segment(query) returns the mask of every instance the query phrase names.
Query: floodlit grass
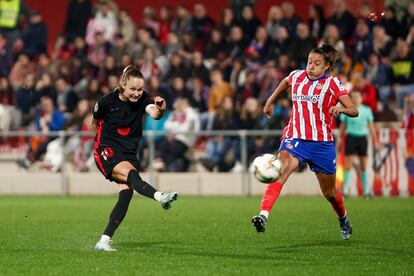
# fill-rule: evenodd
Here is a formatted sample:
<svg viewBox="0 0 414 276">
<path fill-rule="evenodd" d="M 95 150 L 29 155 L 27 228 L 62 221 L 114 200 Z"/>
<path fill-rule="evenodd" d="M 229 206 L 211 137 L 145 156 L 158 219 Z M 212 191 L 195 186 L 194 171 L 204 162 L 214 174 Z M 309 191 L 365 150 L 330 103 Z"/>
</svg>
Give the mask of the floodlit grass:
<svg viewBox="0 0 414 276">
<path fill-rule="evenodd" d="M 135 195 L 126 218 L 113 238 L 117 252 L 95 252 L 93 248 L 106 224 L 108 216 L 116 200 L 115 197 L 0 197 L 0 275 L 22 274 L 43 275 L 47 274 L 72 275 L 100 274 L 123 275 L 151 275 L 250 274 L 260 275 L 289 274 L 335 275 L 410 274 L 414 272 L 414 200 L 401 198 L 347 199 L 345 203 L 349 211 L 354 233 L 349 241 L 342 241 L 338 229 L 338 223 L 328 201 L 318 197 L 281 197 L 273 210 L 265 233 L 258 235 L 251 225 L 250 219 L 258 210 L 261 198 L 213 198 L 181 197 L 169 211 L 163 210 L 157 202 Z"/>
</svg>

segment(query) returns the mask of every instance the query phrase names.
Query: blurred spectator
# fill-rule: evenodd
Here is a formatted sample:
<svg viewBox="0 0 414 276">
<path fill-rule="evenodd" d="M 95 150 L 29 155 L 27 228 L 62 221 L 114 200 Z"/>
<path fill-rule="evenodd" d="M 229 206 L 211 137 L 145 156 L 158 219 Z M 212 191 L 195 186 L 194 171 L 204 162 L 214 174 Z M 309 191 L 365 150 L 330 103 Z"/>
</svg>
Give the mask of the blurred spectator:
<svg viewBox="0 0 414 276">
<path fill-rule="evenodd" d="M 242 10 L 242 15 L 239 24 L 243 31 L 244 37 L 249 43 L 255 36 L 257 28 L 261 25 L 261 22 L 257 16 L 255 15 L 253 10 L 251 6 L 245 6 Z"/>
<path fill-rule="evenodd" d="M 198 77 L 193 77 L 191 85 L 192 89 L 190 101 L 192 107 L 198 112 L 200 116 L 201 126 L 202 129 L 206 129 L 207 123 L 208 122 L 203 119 L 207 117 L 208 106 L 207 106 L 209 95 L 209 91 L 208 87 L 204 84 L 202 79 Z"/>
<path fill-rule="evenodd" d="M 162 97 L 167 102 L 167 106 L 170 101 L 168 93 L 168 89 L 163 85 L 162 86 L 160 80 L 159 76 L 155 75 L 152 75 L 148 78 L 150 79 L 146 82 L 148 87 L 148 92 L 152 97 L 158 96 Z"/>
<path fill-rule="evenodd" d="M 13 60 L 12 59 L 12 54 L 10 50 L 8 49 L 7 44 L 7 40 L 1 32 L 0 33 L 0 76 L 7 76 L 10 72 L 12 65 Z"/>
<path fill-rule="evenodd" d="M 35 119 L 35 129 L 42 132 L 55 131 L 62 130 L 64 125 L 64 118 L 62 113 L 54 108 L 53 100 L 47 96 L 41 97 L 41 104 L 39 112 L 37 112 Z M 46 152 L 48 144 L 55 139 L 55 137 L 43 136 L 38 137 L 32 137 L 31 145 L 26 157 L 22 159 L 17 162 L 19 166 L 27 169 L 35 162 L 40 160 L 41 158 Z"/>
<path fill-rule="evenodd" d="M 391 37 L 386 34 L 385 29 L 382 25 L 378 24 L 373 27 L 373 48 L 372 46 L 373 51 L 388 62 L 389 62 L 389 58 L 391 51 L 393 47 L 393 42 Z"/>
<path fill-rule="evenodd" d="M 149 79 L 151 75 L 159 75 L 160 71 L 158 66 L 155 61 L 155 56 L 154 52 L 152 48 L 145 48 L 142 63 L 140 67 L 141 72 L 142 72 L 145 79 Z"/>
<path fill-rule="evenodd" d="M 373 45 L 373 38 L 371 33 L 366 22 L 364 18 L 360 18 L 357 20 L 356 31 L 356 39 L 355 52 L 355 56 L 354 60 L 357 61 L 367 61 L 369 56 L 372 51 Z"/>
<path fill-rule="evenodd" d="M 98 4 L 98 10 L 95 15 L 93 21 L 92 21 L 94 26 L 95 32 L 97 31 L 102 32 L 103 36 L 106 41 L 112 41 L 117 30 L 118 25 L 115 12 L 111 10 L 110 6 L 108 2 L 104 0 L 101 0 Z"/>
<path fill-rule="evenodd" d="M 100 69 L 97 76 L 98 80 L 102 83 L 106 83 L 110 75 L 117 75 L 120 73 L 116 65 L 114 56 L 109 55 L 107 56 L 106 57 L 103 65 Z"/>
<path fill-rule="evenodd" d="M 395 11 L 394 7 L 390 6 L 386 6 L 384 10 L 384 15 L 380 23 L 384 26 L 386 34 L 392 37 L 393 37 L 394 40 L 403 35 L 403 30 L 401 25 L 398 21 L 395 15 Z"/>
<path fill-rule="evenodd" d="M 78 97 L 71 87 L 64 78 L 60 77 L 55 81 L 55 85 L 57 93 L 57 103 L 58 109 L 62 112 L 66 113 L 69 115 L 74 111 L 77 105 L 78 101 Z"/>
<path fill-rule="evenodd" d="M 397 101 L 397 106 L 400 110 L 403 108 L 404 98 L 406 95 L 414 93 L 414 58 L 412 54 L 413 53 L 409 53 L 409 49 L 406 41 L 402 39 L 397 39 L 396 50 L 397 56 L 391 62 L 392 73 L 391 77 L 392 83 L 392 90 L 394 91 Z M 383 103 L 388 101 L 391 94 L 391 89 L 384 89 L 380 91 L 380 98 Z"/>
<path fill-rule="evenodd" d="M 5 77 L 0 77 L 0 104 L 5 105 L 13 105 L 14 103 L 14 98 L 13 100 L 14 95 L 13 90 L 7 78 Z"/>
<path fill-rule="evenodd" d="M 40 78 L 42 74 L 46 73 L 50 74 L 52 72 L 53 68 L 50 59 L 46 53 L 43 53 L 39 55 L 36 63 L 35 64 L 35 78 L 38 79 Z"/>
<path fill-rule="evenodd" d="M 30 17 L 30 23 L 27 28 L 23 31 L 21 36 L 23 43 L 23 51 L 27 53 L 30 57 L 34 57 L 41 53 L 45 53 L 47 45 L 47 29 L 46 25 L 43 21 L 42 15 L 38 12 L 34 12 Z"/>
<path fill-rule="evenodd" d="M 94 102 L 95 103 L 99 98 L 103 96 L 103 94 L 101 90 L 100 89 L 99 83 L 97 79 L 91 79 L 89 82 L 87 89 L 86 96 L 86 100 L 87 98 L 90 102 Z"/>
<path fill-rule="evenodd" d="M 237 25 L 237 22 L 234 16 L 233 10 L 229 8 L 224 8 L 221 14 L 221 21 L 219 27 L 220 30 L 225 40 L 228 41 L 230 40 L 231 30 L 234 25 Z"/>
<path fill-rule="evenodd" d="M 189 149 L 194 145 L 196 137 L 195 135 L 183 134 L 174 134 L 175 131 L 197 132 L 200 128 L 198 114 L 190 105 L 188 99 L 184 98 L 178 98 L 174 104 L 174 110 L 165 122 L 165 130 L 172 132 L 172 135 L 168 136 L 167 139 L 161 141 L 158 146 L 160 157 L 164 165 L 165 170 L 172 172 L 180 172 L 187 171 L 189 167 L 190 161 L 185 155 L 188 149 Z"/>
<path fill-rule="evenodd" d="M 25 15 L 27 18 L 31 16 L 31 11 L 23 0 L 10 0 L 6 1 L 1 1 L 0 10 L 0 33 L 6 38 L 7 44 L 6 46 L 7 52 L 12 52 L 13 47 L 15 47 L 19 40 L 21 36 L 20 31 L 21 27 L 20 24 L 21 15 Z"/>
<path fill-rule="evenodd" d="M 68 5 L 66 19 L 64 26 L 64 31 L 67 38 L 71 43 L 76 37 L 85 37 L 87 24 L 88 24 L 88 20 L 92 17 L 92 6 L 90 0 L 71 0 Z"/>
<path fill-rule="evenodd" d="M 169 105 L 171 111 L 176 100 L 180 98 L 184 98 L 191 99 L 191 95 L 190 91 L 186 88 L 184 79 L 179 76 L 177 76 L 173 78 L 172 77 L 171 84 L 169 95 L 170 102 Z"/>
<path fill-rule="evenodd" d="M 360 74 L 356 74 L 353 80 L 355 84 L 353 89 L 360 92 L 362 97 L 362 104 L 363 104 L 369 107 L 375 114 L 378 110 L 376 89 L 373 83 L 367 80 L 364 76 Z"/>
<path fill-rule="evenodd" d="M 308 27 L 309 25 L 310 32 L 312 36 L 315 40 L 319 40 L 323 35 L 325 28 L 326 24 L 326 20 L 323 6 L 318 4 L 313 4 L 315 5 L 310 5 L 309 12 Z"/>
<path fill-rule="evenodd" d="M 278 6 L 271 6 L 268 12 L 268 18 L 265 26 L 270 38 L 273 40 L 277 39 L 276 38 L 277 29 L 281 26 L 282 26 L 283 20 L 283 14 L 282 9 Z"/>
<path fill-rule="evenodd" d="M 243 35 L 243 31 L 241 27 L 237 26 L 233 26 L 231 29 L 230 39 L 228 47 L 227 54 L 229 58 L 229 60 L 231 63 L 234 59 L 242 57 L 245 55 L 245 50 L 247 46 L 248 41 L 245 40 Z"/>
<path fill-rule="evenodd" d="M 78 80 L 83 77 L 81 75 L 82 69 L 87 68 L 88 64 L 87 56 L 88 52 L 88 48 L 85 41 L 82 37 L 76 37 L 74 41 L 74 46 L 72 56 L 72 62 L 73 68 Z"/>
<path fill-rule="evenodd" d="M 166 58 L 170 58 L 171 56 L 172 55 L 179 52 L 180 49 L 181 51 L 182 45 L 176 33 L 170 32 L 168 35 L 168 40 L 167 44 L 164 48 L 163 50 L 165 55 L 166 55 Z"/>
<path fill-rule="evenodd" d="M 408 34 L 414 25 L 414 1 L 412 0 L 410 0 L 407 5 L 406 10 L 404 16 L 402 20 L 402 27 L 404 31 L 403 34 L 404 38 Z"/>
<path fill-rule="evenodd" d="M 220 171 L 228 171 L 234 166 L 235 162 L 234 158 L 226 158 L 227 153 L 232 146 L 232 144 L 236 138 L 232 138 L 228 136 L 217 136 L 209 139 L 206 145 L 205 157 L 200 160 L 202 164 L 207 170 L 212 171 L 216 168 Z M 234 111 L 233 101 L 230 96 L 225 96 L 220 104 L 220 106 L 214 116 L 213 123 L 213 130 L 231 130 L 238 129 L 239 125 L 237 115 Z"/>
<path fill-rule="evenodd" d="M 124 38 L 125 43 L 129 43 L 133 41 L 135 37 L 136 33 L 136 26 L 133 20 L 130 16 L 126 10 L 120 10 L 119 15 L 119 20 L 118 31 L 122 36 L 123 40 Z"/>
<path fill-rule="evenodd" d="M 223 79 L 223 75 L 220 69 L 215 68 L 211 71 L 210 76 L 212 84 L 211 86 L 209 99 L 208 102 L 208 108 L 209 112 L 213 112 L 217 110 L 222 104 L 223 101 L 225 97 L 229 97 L 231 98 L 234 94 L 234 92 L 229 83 L 227 82 Z"/>
<path fill-rule="evenodd" d="M 37 98 L 34 98 L 34 99 L 36 103 L 40 102 L 40 98 L 43 96 L 47 96 L 52 99 L 55 106 L 56 106 L 57 102 L 57 93 L 55 89 L 52 84 L 52 80 L 51 75 L 47 73 L 43 73 L 38 80 L 35 85 L 34 97 L 36 95 Z"/>
<path fill-rule="evenodd" d="M 121 67 L 122 57 L 124 55 L 129 54 L 129 48 L 126 41 L 121 33 L 117 33 L 115 36 L 114 42 L 110 50 L 110 55 L 114 58 L 116 66 L 116 67 L 120 68 Z"/>
<path fill-rule="evenodd" d="M 290 2 L 283 2 L 281 6 L 283 13 L 283 18 L 282 22 L 283 26 L 285 26 L 289 34 L 289 36 L 293 38 L 295 36 L 296 30 L 297 25 L 302 22 L 302 20 L 299 16 L 295 14 L 295 10 L 294 5 Z"/>
<path fill-rule="evenodd" d="M 151 36 L 154 37 L 159 37 L 160 28 L 160 24 L 156 18 L 156 12 L 154 8 L 150 6 L 146 6 L 143 10 L 142 22 L 142 26 L 151 32 Z"/>
<path fill-rule="evenodd" d="M 183 58 L 178 54 L 176 53 L 171 56 L 170 61 L 170 67 L 168 71 L 164 77 L 164 81 L 167 81 L 172 79 L 175 77 L 180 77 L 186 81 L 189 76 L 189 72 L 187 67 L 186 66 L 183 61 Z"/>
<path fill-rule="evenodd" d="M 334 9 L 333 14 L 328 20 L 328 23 L 334 25 L 338 28 L 339 32 L 338 38 L 342 38 L 347 45 L 354 32 L 355 26 L 355 19 L 353 15 L 347 10 L 346 5 L 346 0 L 333 0 L 333 5 Z"/>
<path fill-rule="evenodd" d="M 239 58 L 234 61 L 232 69 L 230 75 L 229 79 L 229 83 L 233 90 L 237 93 L 244 85 L 246 80 L 247 72 L 246 64 L 244 59 L 240 58 Z"/>
<path fill-rule="evenodd" d="M 379 95 L 386 93 L 381 91 L 390 89 L 391 79 L 391 69 L 389 65 L 383 63 L 378 55 L 373 52 L 369 57 L 369 61 L 367 65 L 366 64 L 365 76 L 367 80 L 373 83 L 376 87 Z"/>
<path fill-rule="evenodd" d="M 231 0 L 230 3 L 231 10 L 234 12 L 234 17 L 237 21 L 241 20 L 242 16 L 242 12 L 244 8 L 244 7 L 248 6 L 253 7 L 256 1 L 257 0 Z"/>
<path fill-rule="evenodd" d="M 287 27 L 282 26 L 277 29 L 276 38 L 277 39 L 273 41 L 269 48 L 269 53 L 268 51 L 267 59 L 271 59 L 276 60 L 278 59 L 280 55 L 285 54 L 287 53 L 289 49 L 291 44 L 291 40 L 289 36 L 289 34 L 286 28 Z"/>
<path fill-rule="evenodd" d="M 211 33 L 211 37 L 208 42 L 205 48 L 204 49 L 204 54 L 205 58 L 209 61 L 210 65 L 212 63 L 216 60 L 222 60 L 225 58 L 228 45 L 224 38 L 222 33 L 219 29 L 215 28 L 216 29 L 213 29 Z"/>
<path fill-rule="evenodd" d="M 23 53 L 20 53 L 17 59 L 17 60 L 13 66 L 9 75 L 9 79 L 11 84 L 14 89 L 16 89 L 22 86 L 24 77 L 32 72 L 33 74 L 33 65 L 30 60 L 27 54 Z"/>
<path fill-rule="evenodd" d="M 408 98 L 407 96 L 404 102 L 403 121 L 403 127 L 407 129 L 414 129 L 414 96 L 412 95 L 411 94 Z"/>
<path fill-rule="evenodd" d="M 186 6 L 183 4 L 179 4 L 176 8 L 176 13 L 171 25 L 171 31 L 175 32 L 180 37 L 185 33 L 191 32 L 192 30 L 192 17 Z"/>
<path fill-rule="evenodd" d="M 325 31 L 321 41 L 319 42 L 319 46 L 323 45 L 324 44 L 328 44 L 334 47 L 340 55 L 344 53 L 345 51 L 345 46 L 344 42 L 341 38 L 338 27 L 336 25 L 332 24 L 328 24 L 325 29 Z"/>
<path fill-rule="evenodd" d="M 162 47 L 165 47 L 168 42 L 168 35 L 170 31 L 171 24 L 172 18 L 172 10 L 170 6 L 162 6 L 160 9 L 159 13 L 160 29 L 158 38 L 160 43 Z"/>
<path fill-rule="evenodd" d="M 409 32 L 406 38 L 406 41 L 409 46 L 409 48 L 410 52 L 414 52 L 414 24 L 410 27 Z"/>
<path fill-rule="evenodd" d="M 54 48 L 52 50 L 51 57 L 52 61 L 60 60 L 67 61 L 71 59 L 73 51 L 73 47 L 72 46 L 67 40 L 64 34 L 59 34 L 54 44 Z"/>
<path fill-rule="evenodd" d="M 204 5 L 197 2 L 194 6 L 194 11 L 192 21 L 193 34 L 194 34 L 196 46 L 197 49 L 202 50 L 208 41 L 209 39 L 209 35 L 215 24 L 212 18 L 208 16 L 207 11 Z"/>
<path fill-rule="evenodd" d="M 159 44 L 154 38 L 153 39 L 149 30 L 144 28 L 139 28 L 137 31 L 137 38 L 138 40 L 130 46 L 131 48 L 133 59 L 135 63 L 138 63 L 141 58 L 142 60 L 144 50 L 147 48 L 151 48 L 156 56 L 159 56 L 161 51 L 160 48 Z"/>
<path fill-rule="evenodd" d="M 296 31 L 296 39 L 293 40 L 291 45 L 289 48 L 289 55 L 290 59 L 294 62 L 295 67 L 299 69 L 305 69 L 307 64 L 308 54 L 312 49 L 316 47 L 315 39 L 310 35 L 309 29 L 307 25 L 303 23 L 298 23 Z"/>
<path fill-rule="evenodd" d="M 267 55 L 270 45 L 270 39 L 268 39 L 266 28 L 262 26 L 259 26 L 256 31 L 256 33 L 255 37 L 247 48 L 246 50 L 246 54 L 248 61 L 255 63 L 259 63 L 261 64 L 265 62 L 265 58 Z"/>
<path fill-rule="evenodd" d="M 192 55 L 191 65 L 190 67 L 191 77 L 194 78 L 196 77 L 202 79 L 203 83 L 209 85 L 210 83 L 209 75 L 209 71 L 206 67 L 203 62 L 203 56 L 201 52 L 197 51 L 195 51 Z"/>
<path fill-rule="evenodd" d="M 104 62 L 105 59 L 109 52 L 111 47 L 109 43 L 105 41 L 103 34 L 99 32 L 95 33 L 95 40 L 94 44 L 89 45 L 89 47 L 87 57 L 88 60 L 92 71 L 94 76 L 96 76 L 100 67 Z"/>
<path fill-rule="evenodd" d="M 18 111 L 18 116 L 20 117 L 18 125 L 19 127 L 21 126 L 26 127 L 32 122 L 36 99 L 36 95 L 33 93 L 35 82 L 34 77 L 34 73 L 29 72 L 24 75 L 24 80 L 21 85 L 15 88 L 16 94 L 15 96 L 16 100 L 16 107 Z"/>
</svg>

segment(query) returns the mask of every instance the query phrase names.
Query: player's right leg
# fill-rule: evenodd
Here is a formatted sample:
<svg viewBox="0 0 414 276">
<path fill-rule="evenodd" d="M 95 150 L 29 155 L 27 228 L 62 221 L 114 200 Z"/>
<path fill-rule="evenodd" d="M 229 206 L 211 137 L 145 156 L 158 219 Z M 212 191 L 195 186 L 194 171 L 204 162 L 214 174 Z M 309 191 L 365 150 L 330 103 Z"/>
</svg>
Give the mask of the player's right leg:
<svg viewBox="0 0 414 276">
<path fill-rule="evenodd" d="M 265 231 L 265 226 L 269 216 L 269 214 L 282 189 L 283 185 L 287 180 L 291 173 L 297 168 L 299 164 L 299 160 L 285 150 L 281 150 L 278 155 L 278 159 L 283 163 L 284 169 L 282 174 L 278 180 L 268 185 L 263 195 L 261 203 L 261 209 L 260 213 L 252 218 L 252 223 L 258 233 Z"/>
<path fill-rule="evenodd" d="M 177 200 L 178 196 L 178 192 L 166 193 L 160 192 L 156 190 L 153 186 L 144 181 L 143 181 L 135 167 L 128 161 L 122 161 L 115 166 L 112 172 L 112 178 L 118 182 L 126 183 L 136 191 L 140 194 L 152 199 L 159 201 L 164 209 L 170 209 L 173 201 Z"/>
</svg>

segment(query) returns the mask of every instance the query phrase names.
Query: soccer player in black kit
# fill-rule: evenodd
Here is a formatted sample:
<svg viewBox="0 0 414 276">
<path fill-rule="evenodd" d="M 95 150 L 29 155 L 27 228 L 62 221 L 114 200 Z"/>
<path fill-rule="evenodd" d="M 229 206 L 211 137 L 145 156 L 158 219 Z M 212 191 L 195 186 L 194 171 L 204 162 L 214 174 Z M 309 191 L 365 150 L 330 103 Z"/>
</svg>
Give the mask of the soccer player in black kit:
<svg viewBox="0 0 414 276">
<path fill-rule="evenodd" d="M 160 119 L 163 115 L 166 108 L 166 102 L 160 97 L 150 97 L 148 93 L 144 91 L 144 78 L 137 66 L 131 65 L 124 69 L 120 81 L 120 86 L 114 91 L 99 99 L 94 108 L 92 125 L 96 132 L 94 147 L 94 157 L 97 165 L 102 174 L 109 180 L 117 183 L 120 189 L 118 200 L 110 215 L 108 224 L 96 246 L 95 250 L 114 251 L 111 238 L 125 216 L 134 190 L 147 197 L 159 201 L 164 209 L 169 209 L 172 202 L 178 198 L 178 193 L 163 193 L 158 191 L 146 182 L 142 180 L 138 172 L 139 164 L 137 157 L 137 149 L 139 140 L 142 135 L 142 120 L 145 113 L 154 119 Z"/>
</svg>

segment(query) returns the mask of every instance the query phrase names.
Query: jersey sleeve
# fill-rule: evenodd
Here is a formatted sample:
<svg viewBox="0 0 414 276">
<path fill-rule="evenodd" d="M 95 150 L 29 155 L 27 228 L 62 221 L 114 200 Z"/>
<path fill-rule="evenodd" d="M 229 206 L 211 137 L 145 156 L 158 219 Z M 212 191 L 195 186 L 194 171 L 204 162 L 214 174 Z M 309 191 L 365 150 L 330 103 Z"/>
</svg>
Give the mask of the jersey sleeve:
<svg viewBox="0 0 414 276">
<path fill-rule="evenodd" d="M 289 87 L 290 87 L 292 83 L 293 77 L 296 73 L 300 71 L 301 70 L 295 70 L 291 72 L 288 77 L 288 83 Z"/>
<path fill-rule="evenodd" d="M 96 103 L 93 110 L 93 118 L 97 120 L 100 120 L 104 118 L 104 115 L 107 107 L 106 106 L 105 102 L 106 102 L 104 97 L 101 97 Z"/>
<path fill-rule="evenodd" d="M 344 115 L 346 114 L 341 114 L 339 118 L 341 122 L 345 122 L 346 123 L 348 116 Z"/>
<path fill-rule="evenodd" d="M 336 98 L 338 98 L 343 95 L 348 95 L 349 93 L 344 87 L 342 83 L 337 77 L 333 77 L 331 83 L 330 82 L 330 87 L 332 95 Z"/>
<path fill-rule="evenodd" d="M 144 97 L 143 104 L 144 111 L 145 109 L 149 104 L 153 104 L 155 103 L 153 97 L 149 95 L 149 93 L 148 92 L 144 92 L 143 97 Z"/>
</svg>

